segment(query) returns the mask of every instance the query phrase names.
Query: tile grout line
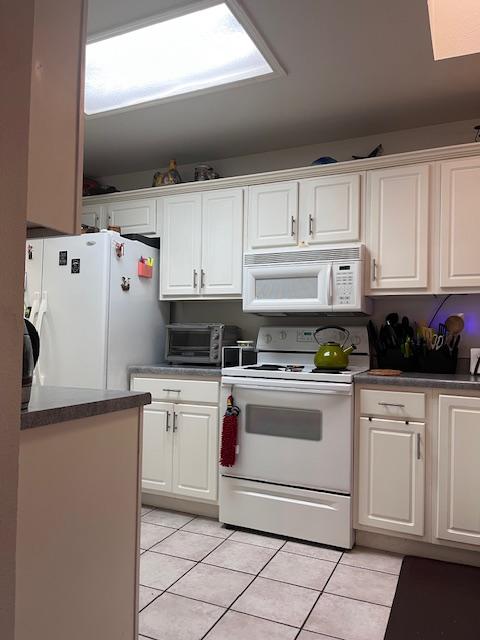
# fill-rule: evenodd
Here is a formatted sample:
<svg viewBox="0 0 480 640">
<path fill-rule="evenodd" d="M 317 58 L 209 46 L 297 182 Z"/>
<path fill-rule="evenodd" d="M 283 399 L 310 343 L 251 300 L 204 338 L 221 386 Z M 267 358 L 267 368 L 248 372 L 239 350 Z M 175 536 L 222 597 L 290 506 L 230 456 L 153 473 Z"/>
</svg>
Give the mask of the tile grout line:
<svg viewBox="0 0 480 640">
<path fill-rule="evenodd" d="M 207 636 L 214 628 L 226 614 L 227 612 L 232 611 L 232 607 L 235 603 L 255 581 L 259 576 L 259 575 L 273 558 L 277 555 L 287 542 L 287 540 L 284 540 L 283 544 L 279 547 L 264 565 L 260 569 L 256 574 L 249 574 L 254 575 L 253 579 L 238 595 L 230 604 L 225 610 L 223 614 L 219 618 L 208 630 L 201 638 L 200 640 L 204 640 Z M 240 614 L 243 612 L 235 612 Z"/>
<path fill-rule="evenodd" d="M 329 595 L 359 602 L 363 602 L 365 603 L 383 607 L 389 609 L 393 608 L 389 605 L 387 605 L 381 604 L 377 602 L 373 602 L 368 600 L 364 600 L 357 598 L 327 591 L 326 592 L 325 589 L 321 592 L 326 594 Z"/>
<path fill-rule="evenodd" d="M 300 634 L 303 630 L 308 631 L 305 629 L 305 625 L 312 613 L 315 607 L 323 594 L 325 589 L 337 568 L 343 556 L 343 551 L 335 565 L 330 575 L 324 585 L 318 596 L 307 615 L 304 620 L 296 636 L 295 635 L 295 640 L 299 637 Z"/>
</svg>

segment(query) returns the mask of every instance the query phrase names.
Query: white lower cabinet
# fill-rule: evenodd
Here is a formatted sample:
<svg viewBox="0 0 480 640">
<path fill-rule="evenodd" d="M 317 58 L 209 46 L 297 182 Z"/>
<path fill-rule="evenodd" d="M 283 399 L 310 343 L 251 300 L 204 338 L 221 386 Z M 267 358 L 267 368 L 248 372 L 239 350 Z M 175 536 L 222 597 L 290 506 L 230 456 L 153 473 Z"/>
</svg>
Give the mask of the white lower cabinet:
<svg viewBox="0 0 480 640">
<path fill-rule="evenodd" d="M 153 402 L 144 408 L 143 434 L 142 481 L 143 490 L 163 491 L 170 492 L 172 488 L 172 457 L 173 435 L 172 429 L 173 409 L 173 403 Z"/>
<path fill-rule="evenodd" d="M 424 535 L 425 467 L 425 423 L 361 417 L 359 429 L 358 517 L 359 524 L 392 531 L 408 533 L 420 536 Z"/>
<path fill-rule="evenodd" d="M 217 436 L 218 408 L 214 407 L 195 405 L 179 405 L 174 405 L 175 419 L 175 430 L 173 448 L 173 459 L 172 492 L 178 494 L 204 500 L 215 500 L 217 496 L 217 471 L 218 455 Z"/>
<path fill-rule="evenodd" d="M 137 391 L 147 391 L 152 394 L 153 402 L 144 408 L 143 437 L 142 489 L 145 493 L 164 494 L 213 502 L 217 500 L 218 486 L 218 381 L 173 380 L 169 378 L 133 378 L 131 388 Z M 173 396 L 171 402 L 157 401 L 167 393 Z M 201 404 L 199 399 L 203 393 L 202 401 L 213 402 L 217 404 Z"/>
<path fill-rule="evenodd" d="M 480 398 L 440 395 L 439 400 L 437 512 L 437 521 L 436 534 L 438 538 L 480 546 Z"/>
</svg>

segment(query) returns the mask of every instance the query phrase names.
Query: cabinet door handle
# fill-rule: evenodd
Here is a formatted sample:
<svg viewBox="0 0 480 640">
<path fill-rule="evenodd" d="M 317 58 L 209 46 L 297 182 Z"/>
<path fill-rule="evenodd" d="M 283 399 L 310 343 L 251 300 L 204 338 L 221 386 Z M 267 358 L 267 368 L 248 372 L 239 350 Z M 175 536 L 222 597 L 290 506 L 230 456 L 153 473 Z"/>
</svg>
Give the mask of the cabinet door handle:
<svg viewBox="0 0 480 640">
<path fill-rule="evenodd" d="M 310 213 L 309 216 L 309 236 L 313 237 L 313 217 Z"/>
<path fill-rule="evenodd" d="M 403 404 L 397 403 L 379 402 L 377 403 L 382 406 L 403 408 L 406 406 Z"/>
<path fill-rule="evenodd" d="M 375 281 L 377 280 L 377 263 L 375 258 L 373 258 L 372 263 L 372 280 Z"/>
<path fill-rule="evenodd" d="M 421 437 L 420 433 L 417 433 L 416 436 L 417 457 L 417 461 L 421 459 Z"/>
<path fill-rule="evenodd" d="M 175 411 L 173 413 L 173 432 L 176 432 L 178 428 L 176 422 L 177 415 Z"/>
<path fill-rule="evenodd" d="M 162 389 L 164 392 L 168 392 L 179 393 L 182 391 L 179 389 L 164 388 Z"/>
<path fill-rule="evenodd" d="M 201 271 L 201 280 L 200 287 L 202 290 L 205 286 L 205 272 L 202 268 Z"/>
<path fill-rule="evenodd" d="M 291 216 L 291 236 L 294 237 L 295 237 L 295 217 L 293 216 Z"/>
<path fill-rule="evenodd" d="M 197 287 L 198 278 L 198 274 L 196 269 L 194 269 L 193 272 L 193 288 L 196 289 Z"/>
<path fill-rule="evenodd" d="M 170 428 L 169 419 L 170 413 L 168 410 L 166 413 L 166 429 L 165 427 L 166 432 L 168 432 Z"/>
</svg>

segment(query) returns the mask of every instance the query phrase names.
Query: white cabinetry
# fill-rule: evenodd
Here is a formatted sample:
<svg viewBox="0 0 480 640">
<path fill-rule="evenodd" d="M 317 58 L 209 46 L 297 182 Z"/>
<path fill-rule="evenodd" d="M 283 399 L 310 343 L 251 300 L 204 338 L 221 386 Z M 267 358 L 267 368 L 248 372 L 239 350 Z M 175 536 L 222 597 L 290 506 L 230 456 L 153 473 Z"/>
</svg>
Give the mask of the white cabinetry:
<svg viewBox="0 0 480 640">
<path fill-rule="evenodd" d="M 299 232 L 300 238 L 309 244 L 349 242 L 360 240 L 360 174 L 346 174 L 338 176 L 327 176 L 303 180 L 300 183 L 300 207 Z"/>
<path fill-rule="evenodd" d="M 256 185 L 249 188 L 248 215 L 247 225 L 248 235 L 248 249 L 255 249 L 294 246 L 297 244 L 298 204 L 298 182 L 279 182 L 271 184 Z"/>
<path fill-rule="evenodd" d="M 188 498 L 211 502 L 217 500 L 218 470 L 218 426 L 219 416 L 218 403 L 219 383 L 215 381 L 175 380 L 170 378 L 139 378 L 132 379 L 132 389 L 138 391 L 148 391 L 152 394 L 153 402 L 144 408 L 142 481 L 142 491 L 149 493 Z M 167 398 L 172 401 L 157 401 Z M 213 404 L 201 404 L 206 401 Z"/>
<path fill-rule="evenodd" d="M 312 244 L 347 242 L 360 240 L 360 174 L 346 174 L 338 176 L 326 176 L 296 181 L 257 185 L 249 187 L 249 201 L 247 222 L 248 249 L 271 248 Z"/>
<path fill-rule="evenodd" d="M 160 253 L 161 261 L 160 279 L 161 295 L 181 297 L 194 295 L 198 292 L 200 273 L 201 249 L 201 193 L 192 193 L 166 197 L 159 199 L 159 209 L 162 220 L 161 237 L 161 249 Z"/>
<path fill-rule="evenodd" d="M 210 296 L 229 295 L 240 295 L 242 290 L 243 224 L 243 192 L 240 188 L 207 192 L 202 195 L 202 251 L 200 285 L 202 295 Z"/>
<path fill-rule="evenodd" d="M 437 517 L 437 527 L 436 534 L 438 538 L 480 546 L 480 398 L 440 395 L 439 402 Z"/>
<path fill-rule="evenodd" d="M 440 265 L 440 287 L 445 288 L 480 288 L 480 255 L 478 239 L 480 196 L 480 157 L 469 158 L 447 161 L 440 163 L 441 184 Z"/>
<path fill-rule="evenodd" d="M 173 453 L 172 492 L 176 494 L 206 500 L 215 500 L 217 493 L 217 461 L 218 407 L 180 404 L 174 406 L 175 427 Z"/>
<path fill-rule="evenodd" d="M 166 299 L 230 297 L 240 297 L 242 292 L 243 209 L 243 189 L 223 189 L 209 192 L 170 196 L 158 199 L 161 218 L 161 262 L 160 297 Z"/>
<path fill-rule="evenodd" d="M 367 172 L 367 245 L 370 251 L 371 261 L 369 287 L 372 291 L 380 290 L 427 289 L 429 282 L 429 252 L 431 244 L 429 220 L 430 202 L 430 176 L 431 168 L 429 164 L 423 164 L 374 170 Z"/>
<path fill-rule="evenodd" d="M 394 420 L 360 417 L 359 460 L 359 523 L 377 528 L 419 535 L 424 535 L 424 476 L 425 472 L 424 445 L 425 425 L 421 423 L 408 423 Z"/>
<path fill-rule="evenodd" d="M 107 227 L 107 218 L 106 207 L 103 205 L 87 205 L 83 205 L 81 217 L 81 224 L 102 229 Z"/>
<path fill-rule="evenodd" d="M 142 478 L 142 486 L 144 490 L 151 490 L 155 492 L 162 491 L 170 492 L 172 488 L 172 447 L 173 443 L 171 425 L 173 413 L 173 403 L 153 402 L 144 408 L 143 435 Z"/>
<path fill-rule="evenodd" d="M 121 233 L 146 234 L 154 234 L 156 230 L 156 201 L 152 198 L 137 199 L 139 200 L 120 201 L 106 205 L 107 211 L 108 225 L 121 227 Z"/>
<path fill-rule="evenodd" d="M 360 525 L 396 532 L 424 536 L 425 468 L 425 394 L 419 393 L 363 389 L 360 392 L 360 416 L 358 428 L 358 521 Z"/>
</svg>

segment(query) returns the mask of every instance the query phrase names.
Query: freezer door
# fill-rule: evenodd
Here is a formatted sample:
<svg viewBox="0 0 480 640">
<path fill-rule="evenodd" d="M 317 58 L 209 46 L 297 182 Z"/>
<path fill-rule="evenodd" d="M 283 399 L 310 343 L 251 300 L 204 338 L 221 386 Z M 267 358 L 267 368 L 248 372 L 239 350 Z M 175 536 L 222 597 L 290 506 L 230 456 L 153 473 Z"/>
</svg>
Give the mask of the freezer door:
<svg viewBox="0 0 480 640">
<path fill-rule="evenodd" d="M 24 295 L 24 302 L 26 315 L 33 323 L 38 313 L 42 287 L 42 278 L 43 258 L 44 240 L 35 239 L 26 241 L 25 266 Z"/>
<path fill-rule="evenodd" d="M 81 236 L 52 238 L 44 241 L 43 284 L 39 316 L 41 346 L 36 379 L 39 384 L 101 389 L 106 387 L 106 334 L 108 307 L 108 291 L 107 287 L 109 266 L 108 239 L 101 234 L 87 234 Z"/>
</svg>

